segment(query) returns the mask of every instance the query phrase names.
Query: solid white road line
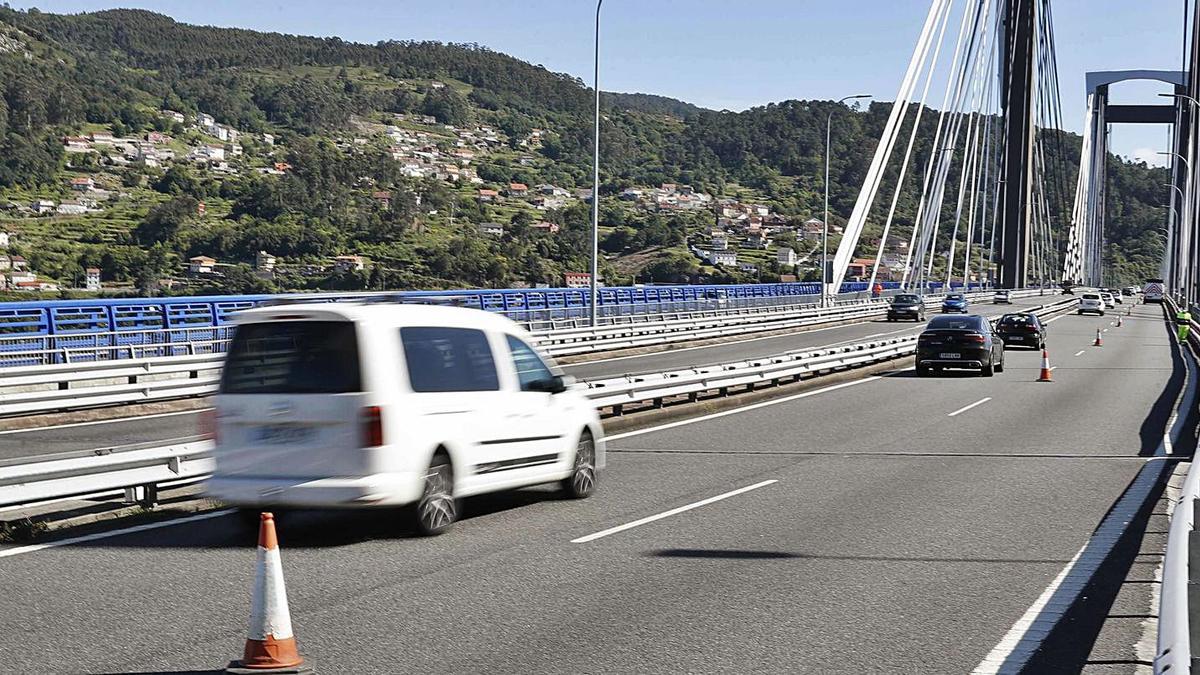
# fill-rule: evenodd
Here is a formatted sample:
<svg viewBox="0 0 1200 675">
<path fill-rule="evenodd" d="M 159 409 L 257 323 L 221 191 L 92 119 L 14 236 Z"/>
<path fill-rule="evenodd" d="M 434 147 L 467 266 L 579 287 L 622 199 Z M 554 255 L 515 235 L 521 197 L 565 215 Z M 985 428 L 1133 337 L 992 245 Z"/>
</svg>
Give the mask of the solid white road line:
<svg viewBox="0 0 1200 675">
<path fill-rule="evenodd" d="M 1077 357 L 1086 353 L 1086 350 L 1081 350 L 1073 355 L 1075 356 L 1076 357 Z"/>
<path fill-rule="evenodd" d="M 753 404 L 711 414 L 618 434 L 606 436 L 606 440 L 611 441 L 692 424 L 752 410 L 780 404 L 882 379 L 883 376 L 870 376 L 862 379 L 846 382 L 803 393 Z"/>
<path fill-rule="evenodd" d="M 644 518 L 575 539 L 571 543 L 585 543 L 675 515 L 763 487 L 779 482 L 775 479 L 770 479 L 696 502 Z"/>
<path fill-rule="evenodd" d="M 6 430 L 0 431 L 0 435 L 8 435 L 59 429 L 131 422 L 184 415 L 194 415 L 212 409 L 210 408 L 196 409 L 152 414 L 140 416 L 88 421 L 19 429 Z"/>
<path fill-rule="evenodd" d="M 116 537 L 141 532 L 220 517 L 233 512 L 229 509 L 209 512 L 125 528 L 75 537 L 49 542 L 18 547 L 0 550 L 0 559 L 44 550 Z"/>
<path fill-rule="evenodd" d="M 947 417 L 953 417 L 992 400 L 992 397 L 986 397 L 948 414 Z"/>
</svg>

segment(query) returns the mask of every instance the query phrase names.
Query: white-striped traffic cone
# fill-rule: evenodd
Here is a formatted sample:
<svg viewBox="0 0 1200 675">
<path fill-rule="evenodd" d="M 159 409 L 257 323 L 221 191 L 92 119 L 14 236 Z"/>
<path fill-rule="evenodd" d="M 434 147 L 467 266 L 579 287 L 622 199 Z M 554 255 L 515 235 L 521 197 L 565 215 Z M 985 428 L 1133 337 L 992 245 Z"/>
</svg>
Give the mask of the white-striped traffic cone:
<svg viewBox="0 0 1200 675">
<path fill-rule="evenodd" d="M 243 675 L 249 673 L 312 673 L 311 668 L 305 666 L 297 648 L 291 623 L 273 514 L 264 511 L 261 515 L 250 621 L 242 659 L 229 664 L 225 672 Z"/>
<path fill-rule="evenodd" d="M 1116 325 L 1116 327 L 1122 327 L 1123 325 L 1123 317 L 1120 315 L 1118 315 Z"/>
<path fill-rule="evenodd" d="M 1102 347 L 1102 341 L 1101 330 L 1097 327 L 1096 333 L 1096 337 L 1093 346 L 1098 347 Z"/>
<path fill-rule="evenodd" d="M 1036 381 L 1041 382 L 1052 382 L 1051 369 L 1047 350 L 1043 348 L 1040 378 Z"/>
</svg>

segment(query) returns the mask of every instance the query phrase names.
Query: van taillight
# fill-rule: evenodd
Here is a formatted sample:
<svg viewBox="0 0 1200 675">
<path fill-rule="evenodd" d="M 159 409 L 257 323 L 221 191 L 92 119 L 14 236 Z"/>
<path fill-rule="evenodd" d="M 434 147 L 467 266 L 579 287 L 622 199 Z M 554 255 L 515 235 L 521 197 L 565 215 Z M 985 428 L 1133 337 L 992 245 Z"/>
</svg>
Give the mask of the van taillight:
<svg viewBox="0 0 1200 675">
<path fill-rule="evenodd" d="M 218 435 L 219 431 L 216 410 L 214 409 L 200 411 L 198 422 L 198 431 L 200 436 L 204 439 L 213 441 L 214 443 L 218 441 Z"/>
<path fill-rule="evenodd" d="M 381 407 L 377 406 L 370 406 L 363 409 L 362 417 L 363 441 L 364 447 L 375 447 L 384 445 L 382 418 Z"/>
</svg>

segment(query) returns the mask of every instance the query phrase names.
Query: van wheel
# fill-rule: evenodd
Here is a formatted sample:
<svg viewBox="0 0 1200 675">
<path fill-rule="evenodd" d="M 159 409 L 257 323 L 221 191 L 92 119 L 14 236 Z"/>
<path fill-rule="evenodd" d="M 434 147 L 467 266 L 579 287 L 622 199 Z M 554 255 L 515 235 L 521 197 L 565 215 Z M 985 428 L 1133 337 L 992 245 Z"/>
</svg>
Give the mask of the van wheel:
<svg viewBox="0 0 1200 675">
<path fill-rule="evenodd" d="M 571 499 L 582 499 L 588 497 L 594 492 L 596 479 L 595 456 L 595 444 L 590 432 L 585 430 L 581 436 L 576 449 L 571 476 L 562 481 L 562 488 Z"/>
<path fill-rule="evenodd" d="M 415 523 L 418 533 L 427 536 L 437 535 L 446 531 L 457 519 L 457 502 L 453 495 L 453 471 L 448 457 L 442 454 L 436 454 L 425 474 L 422 496 L 416 506 Z"/>
</svg>

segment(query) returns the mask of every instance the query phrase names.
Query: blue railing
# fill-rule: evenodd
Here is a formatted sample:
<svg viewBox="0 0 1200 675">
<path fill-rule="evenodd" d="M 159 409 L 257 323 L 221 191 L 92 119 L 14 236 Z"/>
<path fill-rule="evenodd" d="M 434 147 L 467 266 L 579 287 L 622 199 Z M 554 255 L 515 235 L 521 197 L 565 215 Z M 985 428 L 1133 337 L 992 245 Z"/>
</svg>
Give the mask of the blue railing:
<svg viewBox="0 0 1200 675">
<path fill-rule="evenodd" d="M 226 327 L 234 313 L 269 301 L 300 300 L 315 302 L 343 302 L 364 298 L 364 293 L 303 294 L 66 300 L 0 303 L 0 351 L 24 351 L 39 343 L 38 338 L 54 336 L 57 348 L 129 345 L 138 345 L 147 332 L 186 332 L 190 340 L 206 339 L 197 329 Z M 598 294 L 598 312 L 604 315 L 653 313 L 661 308 L 686 309 L 693 303 L 740 299 L 785 300 L 789 297 L 816 296 L 821 292 L 819 283 L 779 283 L 770 284 L 601 287 Z M 542 289 L 490 289 L 395 292 L 401 302 L 447 304 L 504 313 L 519 321 L 533 317 L 558 318 L 584 317 L 587 313 L 589 290 L 574 288 L 546 288 Z M 847 282 L 840 289 L 841 294 L 868 292 L 867 282 Z M 883 282 L 884 290 L 894 290 L 900 285 L 895 282 Z M 944 284 L 931 283 L 927 291 L 936 293 Z"/>
</svg>

